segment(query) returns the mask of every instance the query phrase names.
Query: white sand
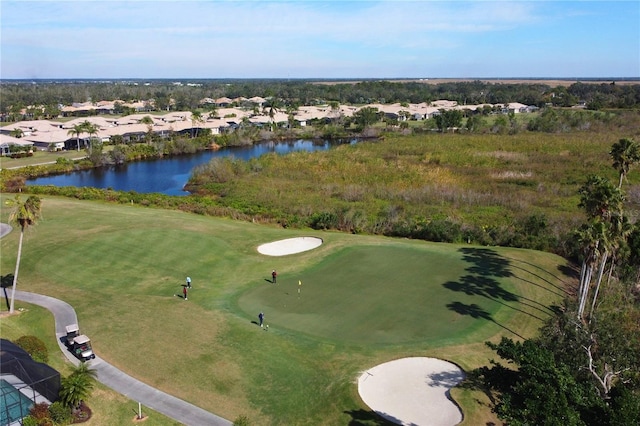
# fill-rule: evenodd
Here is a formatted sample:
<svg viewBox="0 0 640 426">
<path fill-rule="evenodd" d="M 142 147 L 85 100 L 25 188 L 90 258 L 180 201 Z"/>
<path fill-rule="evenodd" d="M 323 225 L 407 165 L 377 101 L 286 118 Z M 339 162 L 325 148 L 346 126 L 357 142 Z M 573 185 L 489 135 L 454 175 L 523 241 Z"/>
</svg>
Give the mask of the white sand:
<svg viewBox="0 0 640 426">
<path fill-rule="evenodd" d="M 295 238 L 290 238 L 260 245 L 257 249 L 259 253 L 270 256 L 281 256 L 303 252 L 319 247 L 323 242 L 322 238 L 314 237 L 299 237 Z"/>
<path fill-rule="evenodd" d="M 464 379 L 464 372 L 454 364 L 439 359 L 422 357 L 414 357 L 396 360 L 379 365 L 364 372 L 358 379 L 358 391 L 363 401 L 373 410 L 386 419 L 401 425 L 436 426 L 452 426 L 462 422 L 462 414 L 458 406 L 448 397 L 450 389 Z"/>
</svg>

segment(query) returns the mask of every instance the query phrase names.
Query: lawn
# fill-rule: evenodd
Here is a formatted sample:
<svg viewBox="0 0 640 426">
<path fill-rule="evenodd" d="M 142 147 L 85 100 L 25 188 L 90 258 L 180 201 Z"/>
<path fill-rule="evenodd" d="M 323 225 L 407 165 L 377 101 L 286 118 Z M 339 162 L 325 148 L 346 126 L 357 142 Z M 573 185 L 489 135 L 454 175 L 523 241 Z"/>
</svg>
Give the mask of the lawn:
<svg viewBox="0 0 640 426">
<path fill-rule="evenodd" d="M 511 317 L 499 311 L 506 309 L 525 309 L 528 315 L 535 318 L 551 313 L 545 305 L 522 307 L 524 303 L 514 285 L 515 274 L 510 267 L 510 261 L 493 249 L 435 245 L 412 244 L 359 245 L 355 245 L 335 252 L 301 273 L 283 277 L 274 285 L 265 284 L 243 293 L 239 300 L 239 306 L 243 312 L 267 311 L 270 328 L 279 327 L 333 341 L 367 345 L 402 344 L 419 344 L 429 348 L 449 344 L 452 335 L 459 339 L 464 339 L 477 332 L 476 339 L 487 339 L 504 327 L 495 318 L 501 316 Z M 492 327 L 477 321 L 479 315 L 495 323 Z"/>
<path fill-rule="evenodd" d="M 483 341 L 532 336 L 563 295 L 570 278 L 565 275 L 566 261 L 550 254 L 524 250 L 441 244 L 359 235 L 288 229 L 136 206 L 43 197 L 43 220 L 25 236 L 19 288 L 60 298 L 75 306 L 82 331 L 91 337 L 95 352 L 134 377 L 231 420 L 246 414 L 254 424 L 381 424 L 358 397 L 355 382 L 358 372 L 382 362 L 405 356 L 439 356 L 468 369 L 487 363 L 494 355 L 483 346 Z M 281 257 L 261 256 L 255 248 L 262 243 L 304 235 L 321 236 L 325 244 L 312 251 Z M 467 425 L 494 420 L 473 394 L 463 391 L 460 395 Z M 19 233 L 15 232 L 2 239 L 1 275 L 13 273 Z M 188 302 L 178 297 L 187 274 L 194 280 Z M 264 310 L 269 331 L 262 331 L 255 323 L 259 312 Z M 278 284 L 269 283 L 271 269 L 279 270 Z M 1 220 L 6 221 L 8 212 L 4 207 Z"/>
<path fill-rule="evenodd" d="M 81 159 L 86 157 L 86 153 L 84 150 L 80 151 L 65 151 L 53 152 L 36 150 L 33 156 L 20 158 L 0 157 L 0 168 L 6 168 L 8 169 L 50 163 L 55 163 L 59 158 L 63 158 L 69 160 Z"/>
</svg>

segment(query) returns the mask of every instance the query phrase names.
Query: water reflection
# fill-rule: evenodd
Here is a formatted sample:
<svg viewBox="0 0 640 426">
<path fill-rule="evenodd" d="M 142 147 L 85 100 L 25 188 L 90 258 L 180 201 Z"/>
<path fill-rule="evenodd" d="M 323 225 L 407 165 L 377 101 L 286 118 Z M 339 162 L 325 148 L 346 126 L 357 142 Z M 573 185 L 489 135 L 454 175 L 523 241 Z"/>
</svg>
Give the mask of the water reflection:
<svg viewBox="0 0 640 426">
<path fill-rule="evenodd" d="M 150 193 L 155 192 L 170 195 L 188 195 L 183 189 L 189 178 L 194 167 L 209 162 L 212 158 L 232 156 L 237 159 L 248 160 L 269 153 L 286 154 L 296 151 L 322 151 L 343 143 L 355 144 L 358 140 L 354 139 L 349 141 L 338 142 L 301 140 L 282 142 L 267 142 L 249 146 L 225 148 L 217 151 L 206 151 L 190 155 L 128 163 L 123 165 L 86 170 L 61 175 L 42 177 L 30 180 L 28 184 L 43 185 L 107 188 L 124 191 L 135 191 L 141 193 Z"/>
</svg>

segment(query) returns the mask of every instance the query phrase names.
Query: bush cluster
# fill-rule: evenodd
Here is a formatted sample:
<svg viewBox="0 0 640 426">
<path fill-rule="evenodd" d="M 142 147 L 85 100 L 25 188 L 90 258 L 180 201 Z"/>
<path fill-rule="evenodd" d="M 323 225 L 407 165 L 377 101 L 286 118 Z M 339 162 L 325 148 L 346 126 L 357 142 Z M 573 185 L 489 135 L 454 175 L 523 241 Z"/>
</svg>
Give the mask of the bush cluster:
<svg viewBox="0 0 640 426">
<path fill-rule="evenodd" d="M 71 410 L 59 401 L 57 401 L 49 405 L 42 403 L 35 404 L 31 409 L 29 415 L 22 419 L 22 426 L 59 426 L 73 424 L 73 416 Z"/>
<path fill-rule="evenodd" d="M 16 340 L 15 344 L 26 351 L 35 361 L 43 363 L 48 363 L 48 351 L 44 343 L 38 337 L 34 336 L 26 335 L 28 336 L 22 336 Z"/>
</svg>

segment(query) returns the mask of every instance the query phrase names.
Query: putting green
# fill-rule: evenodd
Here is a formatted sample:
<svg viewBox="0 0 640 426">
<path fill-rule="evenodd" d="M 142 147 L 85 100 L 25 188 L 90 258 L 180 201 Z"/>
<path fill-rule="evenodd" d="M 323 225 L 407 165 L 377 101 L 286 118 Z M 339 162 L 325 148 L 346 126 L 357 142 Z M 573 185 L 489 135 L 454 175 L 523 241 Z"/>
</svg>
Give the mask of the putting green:
<svg viewBox="0 0 640 426">
<path fill-rule="evenodd" d="M 249 315 L 265 312 L 266 322 L 271 328 L 280 327 L 327 339 L 356 343 L 391 344 L 419 342 L 440 345 L 453 338 L 463 340 L 482 328 L 480 338 L 492 336 L 500 327 L 505 318 L 522 309 L 508 261 L 492 249 L 480 248 L 463 248 L 447 245 L 389 245 L 385 246 L 355 246 L 342 249 L 325 258 L 315 265 L 294 276 L 279 275 L 277 285 L 265 282 L 238 296 L 238 306 Z"/>
</svg>

